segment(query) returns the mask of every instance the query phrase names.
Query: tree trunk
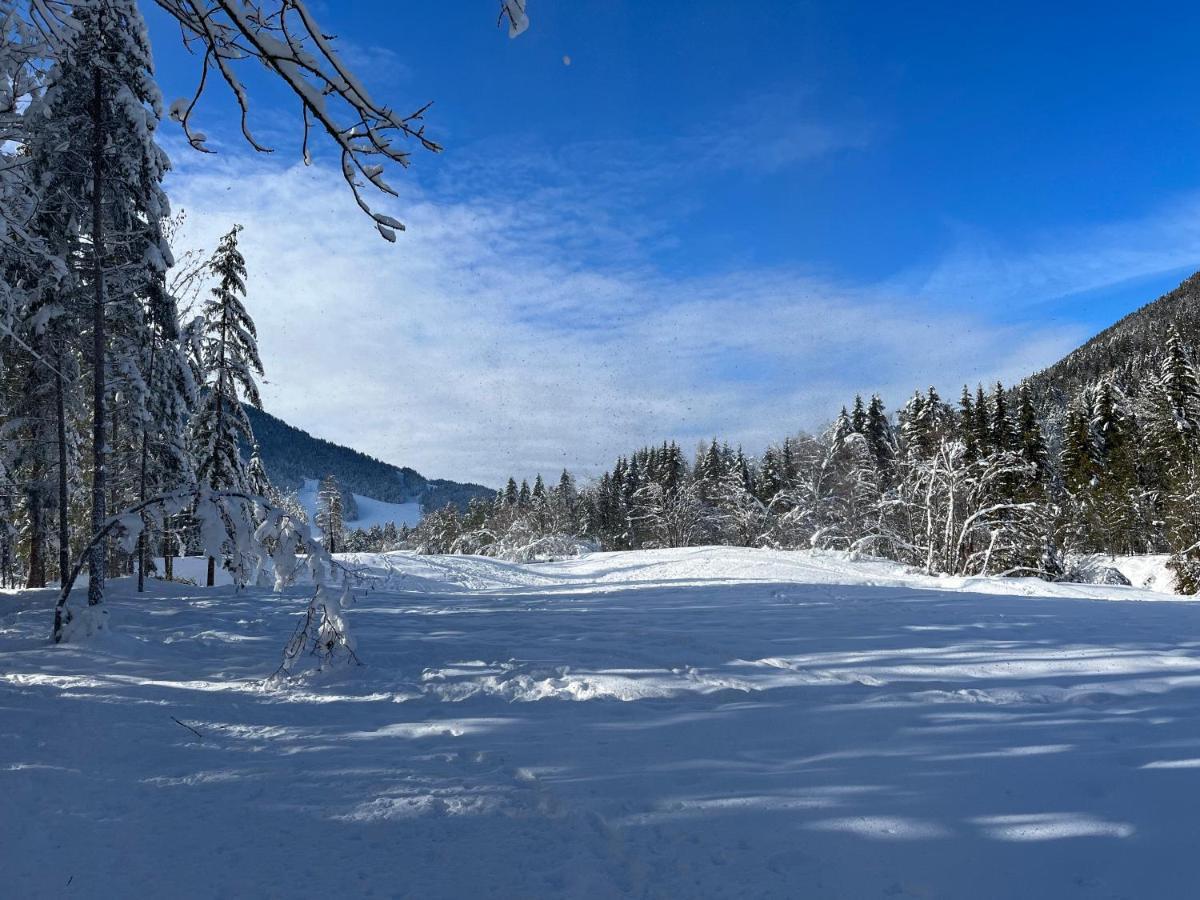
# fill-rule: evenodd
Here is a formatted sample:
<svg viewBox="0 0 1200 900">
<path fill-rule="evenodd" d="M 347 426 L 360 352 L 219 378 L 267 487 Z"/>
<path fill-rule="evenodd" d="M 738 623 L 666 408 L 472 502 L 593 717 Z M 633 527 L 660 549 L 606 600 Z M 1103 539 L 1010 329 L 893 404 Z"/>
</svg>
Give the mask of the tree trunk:
<svg viewBox="0 0 1200 900">
<path fill-rule="evenodd" d="M 93 375 L 93 461 L 91 525 L 94 534 L 100 531 L 106 517 L 106 484 L 107 476 L 105 388 L 106 384 L 105 310 L 106 294 L 104 253 L 103 188 L 104 171 L 105 125 L 102 73 L 98 67 L 93 71 L 92 146 L 92 195 L 91 199 L 93 283 L 94 292 L 92 357 Z M 105 540 L 95 546 L 90 554 L 88 600 L 90 606 L 102 603 L 106 563 Z"/>
<path fill-rule="evenodd" d="M 213 587 L 215 582 L 215 558 L 210 556 L 207 562 L 207 581 L 206 583 L 208 587 Z"/>
<path fill-rule="evenodd" d="M 143 424 L 139 469 L 139 501 L 144 503 L 147 499 L 148 465 L 148 444 L 149 428 Z M 144 592 L 144 585 L 147 543 L 147 518 L 143 513 L 142 520 L 142 530 L 138 538 L 137 553 L 137 562 L 138 592 Z M 152 333 L 148 371 L 147 386 L 148 393 L 153 394 L 156 351 L 157 347 L 155 339 Z"/>
<path fill-rule="evenodd" d="M 65 404 L 65 388 L 62 370 L 65 356 L 61 342 L 57 370 L 55 374 L 58 466 L 58 535 L 59 541 L 58 556 L 60 585 L 65 583 L 70 567 L 68 476 L 68 463 Z"/>
<path fill-rule="evenodd" d="M 142 521 L 142 530 L 138 537 L 137 550 L 137 590 L 140 593 L 145 591 L 146 547 L 146 533 L 147 523 L 146 518 L 143 514 Z M 142 500 L 146 499 L 145 492 L 146 478 L 145 473 L 146 437 L 143 436 L 141 485 L 140 496 Z"/>
<path fill-rule="evenodd" d="M 12 574 L 13 564 L 12 532 L 10 528 L 13 521 L 12 500 L 5 487 L 5 492 L 0 498 L 0 553 L 0 585 L 6 588 L 12 586 L 10 579 Z"/>
<path fill-rule="evenodd" d="M 109 490 L 108 508 L 115 512 L 121 509 L 119 490 L 119 467 L 114 455 L 121 446 L 119 438 L 119 394 L 114 390 L 111 404 L 107 411 L 107 416 L 111 424 L 109 440 L 107 444 L 107 457 L 112 466 L 106 478 Z M 125 573 L 126 555 L 118 544 L 109 541 L 107 546 L 108 558 L 106 573 L 111 573 L 116 577 Z"/>
<path fill-rule="evenodd" d="M 34 462 L 32 475 L 33 487 L 28 491 L 29 514 L 29 545 L 28 575 L 26 584 L 28 588 L 42 588 L 46 586 L 46 527 L 42 494 L 42 482 L 44 478 L 44 468 L 40 455 Z M 39 455 L 42 451 L 40 447 L 36 449 Z"/>
</svg>

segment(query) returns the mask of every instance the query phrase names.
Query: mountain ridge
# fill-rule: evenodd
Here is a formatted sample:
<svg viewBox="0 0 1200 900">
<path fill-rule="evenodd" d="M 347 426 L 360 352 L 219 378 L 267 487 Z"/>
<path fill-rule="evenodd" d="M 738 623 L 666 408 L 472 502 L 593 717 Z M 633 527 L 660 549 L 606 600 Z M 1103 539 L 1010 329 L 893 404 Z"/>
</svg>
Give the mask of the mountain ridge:
<svg viewBox="0 0 1200 900">
<path fill-rule="evenodd" d="M 305 479 L 318 479 L 333 473 L 352 508 L 354 494 L 389 503 L 420 502 L 423 509 L 436 509 L 452 502 L 462 510 L 473 497 L 491 499 L 496 490 L 480 484 L 427 478 L 410 467 L 391 464 L 349 447 L 316 437 L 267 412 L 246 406 L 259 452 L 272 483 L 283 490 L 300 490 Z"/>
<path fill-rule="evenodd" d="M 1127 395 L 1138 396 L 1145 375 L 1157 366 L 1169 327 L 1174 324 L 1184 342 L 1193 352 L 1200 347 L 1200 270 L 1182 281 L 1176 288 L 1144 304 L 1107 327 L 1056 362 L 1026 379 L 1041 407 L 1049 412 L 1062 413 L 1084 387 L 1110 376 Z"/>
</svg>

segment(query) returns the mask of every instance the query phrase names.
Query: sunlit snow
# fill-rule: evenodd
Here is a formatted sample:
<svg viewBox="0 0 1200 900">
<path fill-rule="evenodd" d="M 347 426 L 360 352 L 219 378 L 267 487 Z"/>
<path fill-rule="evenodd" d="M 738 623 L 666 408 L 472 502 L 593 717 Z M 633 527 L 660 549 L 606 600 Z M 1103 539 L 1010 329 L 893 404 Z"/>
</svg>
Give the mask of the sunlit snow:
<svg viewBox="0 0 1200 900">
<path fill-rule="evenodd" d="M 51 591 L 0 597 L 0 868 L 6 897 L 262 897 L 291 895 L 438 898 L 523 897 L 1029 898 L 1194 896 L 1194 809 L 1200 782 L 1200 604 L 1145 589 L 919 576 L 894 563 L 818 553 L 702 548 L 592 555 L 556 563 L 521 565 L 474 557 L 348 556 L 343 561 L 371 575 L 349 614 L 364 664 L 282 684 L 264 682 L 307 597 L 302 586 L 281 597 L 261 591 L 160 584 L 140 598 L 126 581 L 112 585 L 113 632 L 81 645 L 49 645 Z"/>
</svg>

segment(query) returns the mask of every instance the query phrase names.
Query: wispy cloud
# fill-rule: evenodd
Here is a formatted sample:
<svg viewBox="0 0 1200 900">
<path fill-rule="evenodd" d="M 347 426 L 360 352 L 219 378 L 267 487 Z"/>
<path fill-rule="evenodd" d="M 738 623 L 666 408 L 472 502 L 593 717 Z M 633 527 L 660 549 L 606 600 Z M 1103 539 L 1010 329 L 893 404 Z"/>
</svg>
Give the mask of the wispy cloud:
<svg viewBox="0 0 1200 900">
<path fill-rule="evenodd" d="M 959 227 L 955 247 L 947 256 L 926 267 L 912 269 L 896 279 L 894 288 L 919 294 L 931 300 L 959 304 L 970 301 L 990 308 L 1030 307 L 1099 290 L 1125 282 L 1200 265 L 1200 194 L 1189 194 L 1145 216 L 1131 220 L 1065 229 L 1045 230 L 1027 235 L 1022 241 L 1003 243 L 976 228 Z"/>
<path fill-rule="evenodd" d="M 353 209 L 335 172 L 276 168 L 232 158 L 177 179 L 174 195 L 192 213 L 189 238 L 208 247 L 233 220 L 245 224 L 244 247 L 250 271 L 250 308 L 259 320 L 269 383 L 264 392 L 269 408 L 300 427 L 431 474 L 497 483 L 507 472 L 553 471 L 563 466 L 592 473 L 635 444 L 672 437 L 688 443 L 718 434 L 757 450 L 768 439 L 825 421 L 855 391 L 881 390 L 898 400 L 912 385 L 1022 372 L 1030 363 L 1019 349 L 1035 338 L 1048 359 L 1069 347 L 1078 335 L 1047 336 L 1012 327 L 1000 336 L 969 316 L 933 321 L 917 305 L 867 289 L 840 288 L 786 272 L 744 272 L 711 279 L 672 281 L 645 267 L 607 271 L 577 264 L 549 242 L 498 238 L 498 232 L 530 234 L 546 210 L 490 203 L 437 203 L 414 191 L 404 197 L 411 229 L 395 248 L 375 239 Z"/>
<path fill-rule="evenodd" d="M 252 311 L 260 322 L 268 408 L 302 428 L 431 475 L 497 483 L 508 474 L 550 473 L 563 466 L 592 474 L 635 445 L 671 437 L 687 444 L 716 435 L 758 450 L 770 439 L 827 422 L 856 393 L 878 391 L 895 407 L 916 387 L 932 383 L 949 393 L 965 382 L 1017 379 L 1057 359 L 1086 337 L 1087 325 L 1022 314 L 1022 304 L 1110 284 L 1199 258 L 1200 200 L 1189 199 L 1144 221 L 1032 236 L 1023 247 L 1003 247 L 966 234 L 953 255 L 883 282 L 864 284 L 788 269 L 706 267 L 705 273 L 671 274 L 655 263 L 658 252 L 676 239 L 671 223 L 692 205 L 686 168 L 746 153 L 722 133 L 693 143 L 643 146 L 627 142 L 548 149 L 526 144 L 453 155 L 420 181 L 407 179 L 396 209 L 410 228 L 395 247 L 378 240 L 352 203 L 337 171 L 321 165 L 306 169 L 259 158 L 183 156 L 170 188 L 177 204 L 190 209 L 189 240 L 210 247 L 231 222 L 243 223 Z M 869 132 L 807 126 L 795 116 L 770 117 L 739 134 L 764 147 L 760 171 L 863 145 Z"/>
</svg>

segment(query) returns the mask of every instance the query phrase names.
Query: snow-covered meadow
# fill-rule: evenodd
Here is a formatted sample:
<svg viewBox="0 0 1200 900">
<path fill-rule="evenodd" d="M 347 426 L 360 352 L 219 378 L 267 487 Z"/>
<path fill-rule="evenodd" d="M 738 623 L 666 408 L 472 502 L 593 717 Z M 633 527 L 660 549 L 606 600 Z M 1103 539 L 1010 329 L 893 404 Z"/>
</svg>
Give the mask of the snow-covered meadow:
<svg viewBox="0 0 1200 900">
<path fill-rule="evenodd" d="M 109 604 L 118 631 L 86 645 L 49 645 L 51 592 L 26 592 L 0 597 L 0 883 L 11 897 L 664 897 L 1181 898 L 1195 896 L 1200 782 L 1200 604 L 1145 589 L 916 576 L 891 563 L 820 554 L 701 548 L 594 555 L 556 563 L 518 565 L 474 557 L 370 556 L 347 561 L 376 575 L 374 590 L 360 590 L 350 618 L 364 665 L 278 686 L 266 682 L 307 595 L 159 584 L 143 598 L 115 581 Z"/>
</svg>

